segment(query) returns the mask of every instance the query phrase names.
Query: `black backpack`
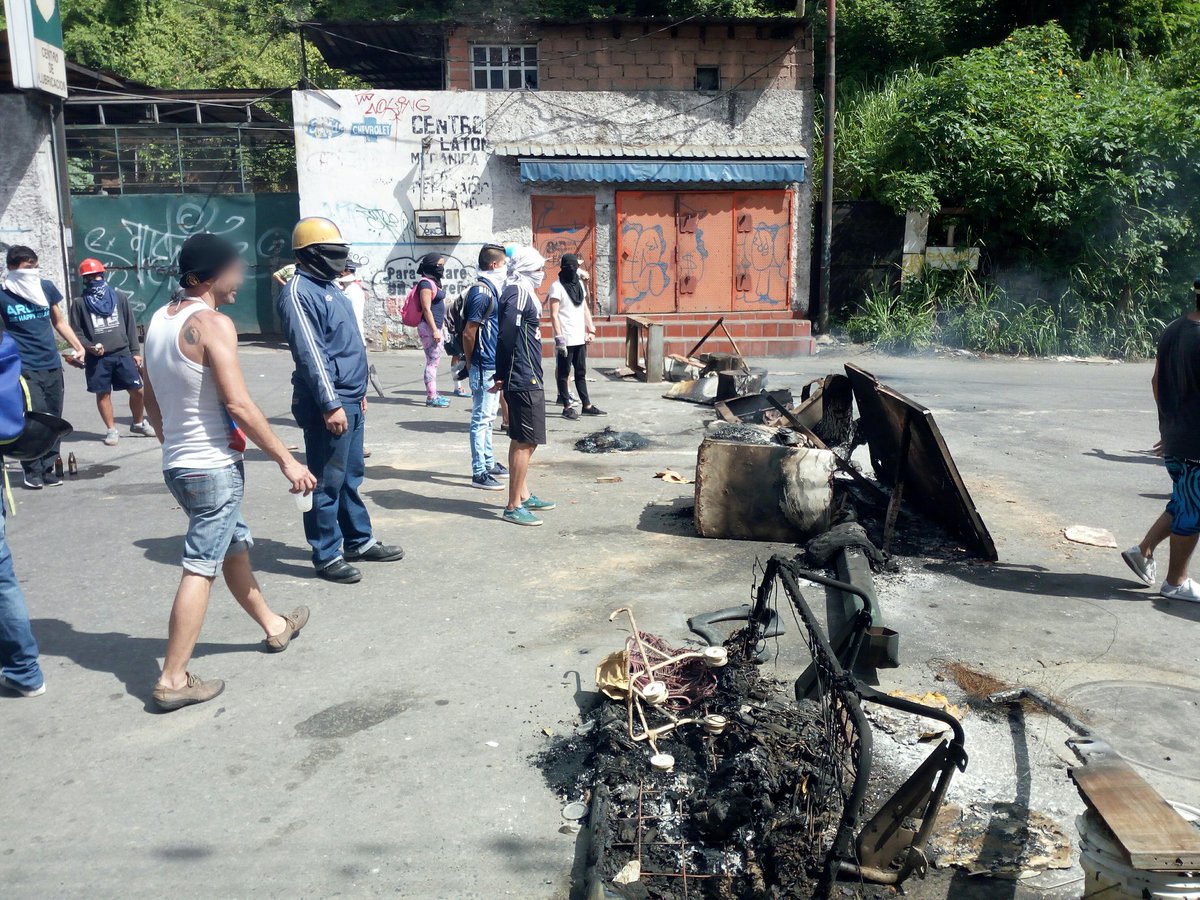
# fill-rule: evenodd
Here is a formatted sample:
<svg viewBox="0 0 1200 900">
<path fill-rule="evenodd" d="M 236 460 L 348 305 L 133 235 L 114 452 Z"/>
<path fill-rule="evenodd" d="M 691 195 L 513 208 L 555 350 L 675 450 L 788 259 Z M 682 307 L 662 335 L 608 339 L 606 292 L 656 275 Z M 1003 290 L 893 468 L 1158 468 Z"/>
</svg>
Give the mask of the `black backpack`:
<svg viewBox="0 0 1200 900">
<path fill-rule="evenodd" d="M 485 278 L 479 277 L 471 289 L 457 297 L 448 307 L 443 324 L 444 336 L 443 344 L 445 353 L 453 357 L 461 357 L 464 353 L 462 335 L 466 322 L 466 306 L 473 290 L 482 284 L 489 294 L 489 304 L 484 315 L 485 320 L 494 314 L 498 298 L 494 286 Z"/>
</svg>

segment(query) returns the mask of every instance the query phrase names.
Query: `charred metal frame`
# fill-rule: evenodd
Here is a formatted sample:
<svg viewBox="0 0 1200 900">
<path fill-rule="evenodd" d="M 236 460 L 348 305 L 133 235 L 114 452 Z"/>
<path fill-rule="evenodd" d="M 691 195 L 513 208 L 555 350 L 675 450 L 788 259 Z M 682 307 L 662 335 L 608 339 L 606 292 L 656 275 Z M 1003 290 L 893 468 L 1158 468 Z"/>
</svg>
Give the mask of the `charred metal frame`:
<svg viewBox="0 0 1200 900">
<path fill-rule="evenodd" d="M 958 720 L 945 711 L 887 695 L 860 683 L 849 672 L 860 650 L 871 617 L 866 598 L 857 588 L 800 568 L 778 554 L 767 562 L 748 620 L 742 651 L 748 659 L 759 652 L 763 638 L 758 629 L 766 619 L 778 583 L 802 624 L 801 633 L 813 662 L 796 682 L 797 701 L 811 699 L 819 705 L 829 752 L 817 761 L 816 783 L 803 794 L 813 841 L 828 844 L 817 896 L 826 897 L 839 874 L 886 884 L 900 884 L 914 872 L 924 876 L 926 865 L 924 850 L 955 769 L 965 770 L 967 763 L 963 730 Z M 947 724 L 952 737 L 942 741 L 854 837 L 872 773 L 872 733 L 861 707 L 861 700 Z M 800 590 L 800 578 L 859 595 L 865 605 L 859 616 L 866 624 L 840 655 L 834 650 Z"/>
</svg>

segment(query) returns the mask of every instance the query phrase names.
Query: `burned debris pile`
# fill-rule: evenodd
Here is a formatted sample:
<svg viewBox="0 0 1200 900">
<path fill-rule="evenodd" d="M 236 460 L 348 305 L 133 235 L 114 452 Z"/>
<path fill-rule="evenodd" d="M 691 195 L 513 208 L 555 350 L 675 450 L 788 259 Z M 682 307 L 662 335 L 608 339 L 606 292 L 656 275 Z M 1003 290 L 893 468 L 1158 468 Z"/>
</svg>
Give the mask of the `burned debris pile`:
<svg viewBox="0 0 1200 900">
<path fill-rule="evenodd" d="M 722 610 L 692 619 L 693 630 L 707 636 L 712 623 L 740 618 L 747 623 L 723 643 L 684 649 L 641 631 L 628 608 L 612 614 L 627 616 L 630 633 L 623 649 L 607 656 L 597 669 L 597 684 L 604 697 L 573 735 L 560 740 L 539 759 L 547 778 L 569 806 L 588 805 L 587 898 L 606 898 L 797 898 L 883 895 L 866 883 L 898 884 L 924 866 L 923 850 L 954 770 L 966 765 L 961 725 L 942 711 L 881 694 L 857 682 L 842 665 L 800 591 L 799 578 L 818 577 L 777 555 L 769 561 L 757 586 L 754 606 Z M 864 701 L 945 723 L 947 731 L 917 770 L 892 792 L 893 785 L 871 784 L 871 733 L 860 704 Z M 759 670 L 778 631 L 778 609 L 789 607 L 812 663 L 792 686 L 767 678 Z"/>
</svg>

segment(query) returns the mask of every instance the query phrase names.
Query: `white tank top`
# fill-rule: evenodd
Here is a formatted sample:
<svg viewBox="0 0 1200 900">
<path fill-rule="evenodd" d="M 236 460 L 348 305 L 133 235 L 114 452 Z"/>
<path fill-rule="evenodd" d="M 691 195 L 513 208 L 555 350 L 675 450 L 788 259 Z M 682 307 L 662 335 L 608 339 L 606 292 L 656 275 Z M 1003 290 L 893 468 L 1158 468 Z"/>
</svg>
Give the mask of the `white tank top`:
<svg viewBox="0 0 1200 900">
<path fill-rule="evenodd" d="M 243 454 L 229 448 L 230 428 L 210 369 L 187 358 L 179 347 L 179 336 L 184 325 L 191 316 L 210 307 L 200 302 L 191 302 L 171 314 L 169 304 L 155 312 L 147 329 L 144 350 L 146 367 L 163 420 L 163 470 L 174 468 L 214 469 L 226 466 L 241 459 Z"/>
</svg>

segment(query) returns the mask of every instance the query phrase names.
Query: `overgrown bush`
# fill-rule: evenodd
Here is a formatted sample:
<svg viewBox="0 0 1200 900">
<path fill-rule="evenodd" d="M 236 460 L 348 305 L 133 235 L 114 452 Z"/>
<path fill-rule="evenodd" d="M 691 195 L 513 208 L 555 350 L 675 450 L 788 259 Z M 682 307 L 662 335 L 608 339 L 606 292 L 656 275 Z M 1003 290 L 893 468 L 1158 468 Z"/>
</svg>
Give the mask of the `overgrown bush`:
<svg viewBox="0 0 1200 900">
<path fill-rule="evenodd" d="M 1153 310 L 1139 305 L 1125 310 L 1114 305 L 1085 300 L 1071 286 L 1058 297 L 1025 303 L 1011 299 L 1004 291 L 978 278 L 971 271 L 951 272 L 929 269 L 921 276 L 906 280 L 897 293 L 884 289 L 872 291 L 846 323 L 850 339 L 893 352 L 917 351 L 937 346 L 957 347 L 984 353 L 1041 356 L 1063 355 L 1138 358 L 1152 356 L 1164 323 L 1184 310 L 1186 290 L 1179 292 L 1178 304 Z"/>
<path fill-rule="evenodd" d="M 1181 289 L 1200 266 L 1200 130 L 1196 126 L 1200 81 L 1194 63 L 1200 40 L 1191 36 L 1192 47 L 1156 60 L 1103 52 L 1081 62 L 1063 29 L 1054 24 L 1017 31 L 999 45 L 942 61 L 933 71 L 909 70 L 893 77 L 880 88 L 851 97 L 839 113 L 838 191 L 845 197 L 879 199 L 898 210 L 960 208 L 964 233 L 983 247 L 992 265 L 1024 265 L 1069 283 L 1069 291 L 1049 302 L 1054 315 L 1037 310 L 1006 310 L 1010 326 L 1028 335 L 1049 333 L 1053 322 L 1060 333 L 1107 327 L 1116 334 L 1082 333 L 1073 340 L 1113 353 L 1145 350 L 1145 324 L 1173 312 Z M 935 294 L 938 309 L 953 309 L 957 298 Z M 1054 342 L 1021 339 L 1023 347 Z"/>
</svg>

